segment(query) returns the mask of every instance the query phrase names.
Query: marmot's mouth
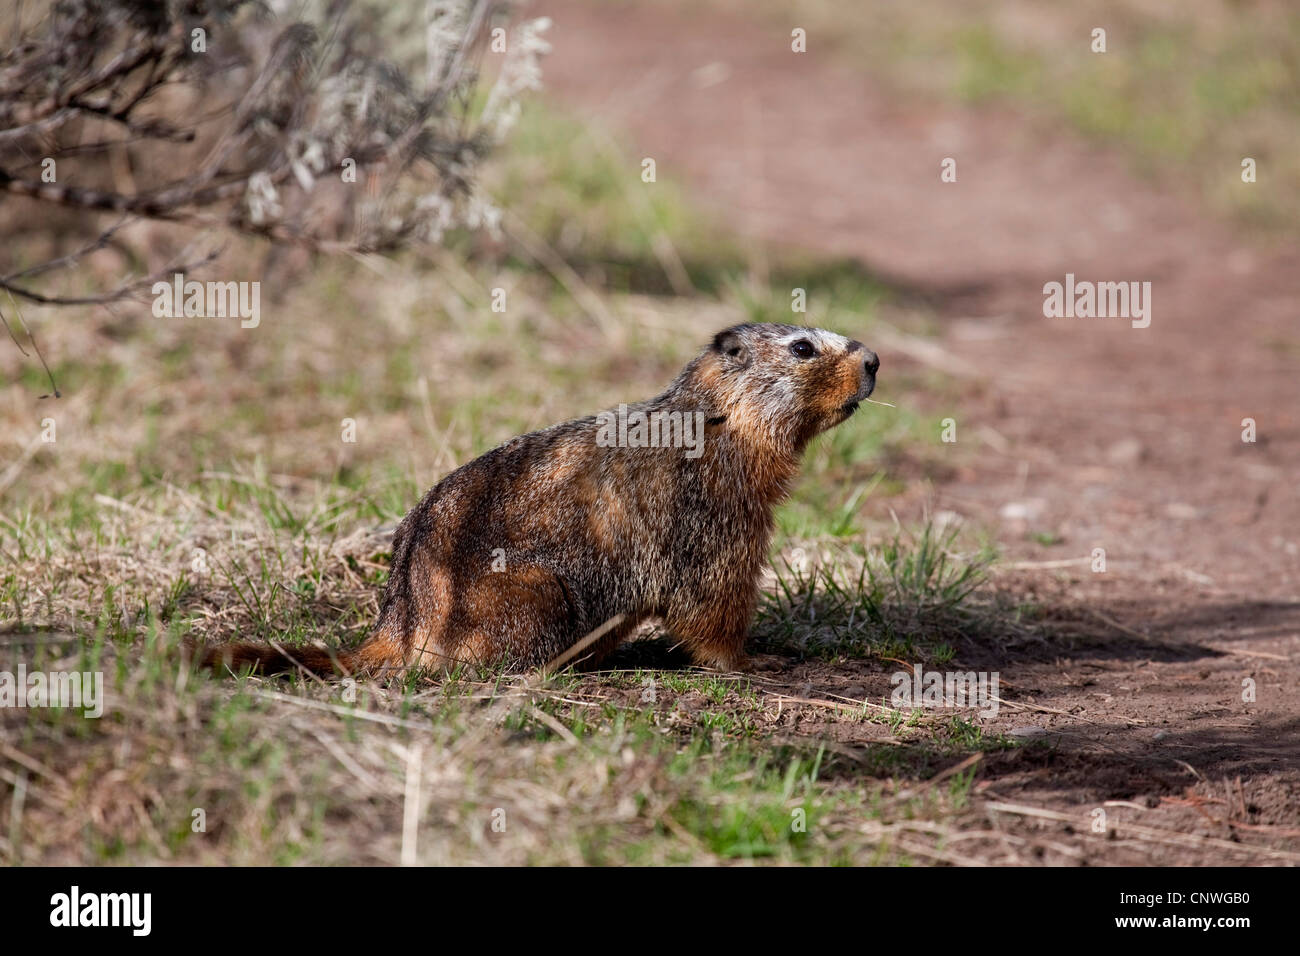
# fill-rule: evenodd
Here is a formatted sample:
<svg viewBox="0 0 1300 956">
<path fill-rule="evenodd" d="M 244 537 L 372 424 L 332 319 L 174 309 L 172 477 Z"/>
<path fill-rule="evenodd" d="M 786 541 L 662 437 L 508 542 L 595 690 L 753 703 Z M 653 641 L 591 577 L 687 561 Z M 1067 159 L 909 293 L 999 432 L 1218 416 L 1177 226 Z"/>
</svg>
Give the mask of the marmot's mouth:
<svg viewBox="0 0 1300 956">
<path fill-rule="evenodd" d="M 845 418 L 849 417 L 857 411 L 862 401 L 868 398 L 874 392 L 875 386 L 875 380 L 874 376 L 870 376 L 856 395 L 842 406 L 840 410 Z"/>
</svg>

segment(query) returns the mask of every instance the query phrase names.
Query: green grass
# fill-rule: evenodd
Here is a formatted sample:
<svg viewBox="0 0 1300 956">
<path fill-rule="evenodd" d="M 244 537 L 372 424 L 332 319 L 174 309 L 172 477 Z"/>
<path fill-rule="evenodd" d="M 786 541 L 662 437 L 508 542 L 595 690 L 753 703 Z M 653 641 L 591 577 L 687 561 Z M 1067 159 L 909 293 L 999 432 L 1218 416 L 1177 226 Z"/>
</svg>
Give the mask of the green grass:
<svg viewBox="0 0 1300 956">
<path fill-rule="evenodd" d="M 766 711 L 743 682 L 702 674 L 662 672 L 658 700 L 638 707 L 599 703 L 611 689 L 645 674 L 559 675 L 549 684 L 507 675 L 465 675 L 436 683 L 417 676 L 385 686 L 366 682 L 349 702 L 340 688 L 307 681 L 214 680 L 179 660 L 171 634 L 151 624 L 144 642 L 108 625 L 67 659 L 54 647 L 37 652 L 28 665 L 106 669 L 111 703 L 102 719 L 90 722 L 64 710 L 33 711 L 10 739 L 11 752 L 46 754 L 57 745 L 60 759 L 23 774 L 21 785 L 32 795 L 4 848 L 13 863 L 72 857 L 92 864 L 152 861 L 297 863 L 394 862 L 390 834 L 400 832 L 412 747 L 420 747 L 423 780 L 417 858 L 426 861 L 619 864 L 728 862 L 859 863 L 897 859 L 886 844 L 854 838 L 860 820 L 941 820 L 964 807 L 955 781 L 926 799 L 900 798 L 813 740 L 781 745 L 744 729 L 736 710 Z M 913 751 L 885 748 L 888 761 L 869 760 L 875 773 L 924 779 L 944 764 L 947 755 L 989 750 L 993 745 L 968 723 L 939 720 Z M 716 709 L 686 721 L 679 719 L 679 704 L 699 696 Z M 504 813 L 505 831 L 490 829 L 496 812 Z M 207 826 L 193 828 L 199 810 Z"/>
<path fill-rule="evenodd" d="M 860 819 L 923 819 L 940 828 L 965 805 L 956 790 L 899 800 L 888 781 L 896 777 L 924 780 L 965 754 L 1002 749 L 971 723 L 916 713 L 841 713 L 836 720 L 885 724 L 911 745 L 868 749 L 851 761 L 826 751 L 816 736 L 780 744 L 772 740 L 772 716 L 781 709 L 768 686 L 740 676 L 644 667 L 589 675 L 562 673 L 548 680 L 469 668 L 443 679 L 415 673 L 390 683 L 362 682 L 348 701 L 344 687 L 307 680 L 218 679 L 192 670 L 178 650 L 192 636 L 350 643 L 374 615 L 374 587 L 358 580 L 345 559 L 382 563 L 384 557 L 364 538 L 345 546 L 320 536 L 283 495 L 243 483 L 215 484 L 237 540 L 256 529 L 264 538 L 254 554 L 239 559 L 214 543 L 208 574 L 179 573 L 160 595 L 118 566 L 81 592 L 67 579 L 43 612 L 20 587 L 7 598 L 27 607 L 25 623 L 10 620 L 6 631 L 31 643 L 20 653 L 30 669 L 103 670 L 110 704 L 98 722 L 65 710 L 0 713 L 15 749 L 59 768 L 56 785 L 36 775 L 22 778 L 43 799 L 29 804 L 5 848 L 12 861 L 145 862 L 394 862 L 401 850 L 376 836 L 400 831 L 408 748 L 420 743 L 430 780 L 418 836 L 421 860 L 580 863 L 729 862 L 862 863 L 901 859 L 886 843 L 854 836 Z M 771 650 L 762 634 L 779 629 L 794 648 L 816 629 L 803 618 L 810 605 L 836 633 L 833 654 L 905 652 L 904 618 L 931 623 L 963 610 L 978 579 L 978 566 L 952 561 L 953 538 L 923 531 L 916 540 L 887 542 L 853 589 L 836 574 L 784 583 L 759 622 L 759 649 Z M 141 537 L 113 511 L 86 530 L 101 558 Z M 490 815 L 504 807 L 508 829 L 486 844 Z M 27 556 L 36 548 L 28 530 L 4 546 Z M 951 649 L 921 641 L 928 660 L 946 661 Z M 115 811 L 103 817 L 76 808 L 101 804 L 112 796 Z M 197 834 L 190 827 L 195 808 L 204 810 L 209 829 Z M 74 635 L 72 643 L 41 644 L 50 631 Z M 171 549 L 170 525 L 157 533 L 158 553 Z M 177 535 L 199 519 L 176 521 Z"/>
<path fill-rule="evenodd" d="M 420 768 L 416 861 L 450 863 L 861 863 L 913 861 L 965 812 L 951 786 L 900 797 L 896 781 L 924 782 L 966 754 L 993 747 L 930 714 L 885 715 L 877 708 L 820 711 L 788 702 L 769 676 L 706 674 L 672 662 L 661 638 L 629 649 L 651 662 L 594 674 L 513 675 L 475 669 L 347 686 L 299 679 L 217 678 L 193 672 L 180 653 L 187 641 L 266 640 L 354 645 L 374 620 L 387 571 L 389 529 L 443 473 L 517 433 L 658 392 L 716 329 L 741 321 L 805 321 L 866 339 L 889 290 L 854 265 L 776 257 L 760 282 L 739 245 L 707 228 L 671 181 L 644 192 L 634 163 L 564 116 L 542 111 L 525 117 L 515 149 L 488 178 L 532 239 L 489 247 L 463 235 L 430 264 L 413 257 L 381 266 L 325 260 L 273 278 L 261 327 L 246 332 L 214 323 L 141 322 L 123 337 L 112 316 L 86 311 L 43 324 L 40 339 L 66 397 L 39 401 L 48 385 L 19 355 L 4 353 L 7 448 L 25 448 L 45 415 L 56 417 L 59 438 L 27 460 L 0 509 L 0 657 L 35 669 L 104 671 L 109 706 L 99 721 L 65 710 L 0 710 L 0 860 L 25 863 L 395 863 L 401 861 L 408 771 Z M 810 449 L 798 489 L 780 514 L 773 566 L 791 549 L 835 549 L 834 567 L 770 583 L 755 649 L 832 660 L 924 649 L 931 662 L 951 659 L 954 643 L 929 625 L 979 618 L 972 595 L 984 559 L 926 529 L 880 548 L 896 461 L 921 474 L 948 465 L 932 421 L 950 395 L 935 378 L 895 371 L 879 387 L 897 409 L 870 406 Z M 891 736 L 892 743 L 843 749 L 785 724 L 802 711 L 821 720 Z M 253 273 L 261 249 L 236 242 L 226 267 Z M 532 255 L 540 243 L 572 266 L 582 285 Z M 491 312 L 492 288 L 509 289 L 507 312 Z M 807 313 L 789 311 L 794 287 L 807 289 Z M 342 441 L 342 419 L 356 420 L 356 443 Z M 899 308 L 922 334 L 929 316 Z"/>
<path fill-rule="evenodd" d="M 957 552 L 958 531 L 939 532 L 929 523 L 909 538 L 899 533 L 870 542 L 870 548 L 830 550 L 825 561 L 812 561 L 804 550 L 796 564 L 775 562 L 776 586 L 760 609 L 757 633 L 763 646 L 829 660 L 857 657 L 916 659 L 945 664 L 954 655 L 948 639 L 977 625 L 985 610 L 972 608 L 970 598 L 983 582 L 984 572 L 995 556 L 986 547 L 969 554 Z"/>
</svg>

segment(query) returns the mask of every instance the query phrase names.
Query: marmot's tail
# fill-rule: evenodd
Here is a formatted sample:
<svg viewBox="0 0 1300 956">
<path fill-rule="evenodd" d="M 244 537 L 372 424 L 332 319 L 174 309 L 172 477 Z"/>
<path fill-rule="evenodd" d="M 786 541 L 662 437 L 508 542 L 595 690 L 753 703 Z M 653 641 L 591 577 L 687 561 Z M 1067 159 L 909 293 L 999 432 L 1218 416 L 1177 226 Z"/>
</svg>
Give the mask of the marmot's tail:
<svg viewBox="0 0 1300 956">
<path fill-rule="evenodd" d="M 300 669 L 325 677 L 346 676 L 353 672 L 353 654 L 311 646 L 297 646 L 289 647 L 247 643 L 231 643 L 200 651 L 200 665 L 205 668 L 237 674 L 247 670 L 265 674 L 292 672 Z"/>
<path fill-rule="evenodd" d="M 403 657 L 394 645 L 379 634 L 374 634 L 353 652 L 313 646 L 290 646 L 236 642 L 196 651 L 201 666 L 223 673 L 239 673 L 248 669 L 265 675 L 303 670 L 327 678 L 348 676 L 359 672 L 373 673 L 400 668 Z"/>
</svg>

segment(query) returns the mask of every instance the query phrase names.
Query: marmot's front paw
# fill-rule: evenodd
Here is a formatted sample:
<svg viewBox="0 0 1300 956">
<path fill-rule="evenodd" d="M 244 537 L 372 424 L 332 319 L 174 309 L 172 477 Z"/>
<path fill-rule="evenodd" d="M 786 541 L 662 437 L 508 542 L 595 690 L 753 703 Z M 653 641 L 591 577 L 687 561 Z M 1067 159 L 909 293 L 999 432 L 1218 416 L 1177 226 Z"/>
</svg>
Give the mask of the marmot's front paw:
<svg viewBox="0 0 1300 956">
<path fill-rule="evenodd" d="M 747 654 L 741 652 L 737 653 L 718 653 L 696 655 L 696 662 L 699 666 L 722 672 L 749 672 L 754 670 L 754 662 Z"/>
</svg>

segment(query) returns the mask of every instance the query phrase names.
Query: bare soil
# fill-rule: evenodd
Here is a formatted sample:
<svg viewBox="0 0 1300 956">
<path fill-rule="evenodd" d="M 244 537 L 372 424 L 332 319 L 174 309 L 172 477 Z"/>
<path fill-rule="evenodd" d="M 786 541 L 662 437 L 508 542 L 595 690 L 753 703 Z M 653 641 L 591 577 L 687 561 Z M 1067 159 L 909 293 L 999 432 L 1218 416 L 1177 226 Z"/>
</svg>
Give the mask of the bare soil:
<svg viewBox="0 0 1300 956">
<path fill-rule="evenodd" d="M 958 849 L 969 862 L 1119 864 L 1300 863 L 1300 509 L 1295 483 L 1300 464 L 1300 253 L 1206 215 L 1175 183 L 1136 178 L 1121 157 L 1005 108 L 971 108 L 902 99 L 828 54 L 792 54 L 788 32 L 722 16 L 637 5 L 544 0 L 533 8 L 555 19 L 545 70 L 548 96 L 599 119 L 737 232 L 769 243 L 853 259 L 929 304 L 942 325 L 935 352 L 902 338 L 871 342 L 883 359 L 879 397 L 890 402 L 889 369 L 930 362 L 967 380 L 956 418 L 959 444 L 978 444 L 943 481 L 870 504 L 882 514 L 946 510 L 994 531 L 1002 553 L 996 585 L 1058 625 L 1051 643 L 974 635 L 960 646 L 954 668 L 999 671 L 1008 705 L 981 726 L 1033 742 L 982 759 L 973 809 Z M 831 665 L 766 655 L 759 676 L 768 692 L 822 702 L 888 695 L 890 664 Z M 1152 282 L 1152 325 L 1141 330 L 1122 319 L 1044 319 L 1042 285 L 1068 274 L 1090 280 Z M 827 704 L 789 704 L 773 733 L 824 738 L 849 751 L 871 747 L 879 725 L 838 722 Z M 942 158 L 957 159 L 958 182 L 940 183 Z M 1096 807 L 1108 814 L 1105 836 L 1090 829 Z M 1105 548 L 1106 572 L 1091 571 L 1092 549 Z M 1241 441 L 1244 418 L 1257 422 L 1258 441 Z M 1255 681 L 1255 702 L 1242 701 L 1246 678 Z"/>
</svg>

